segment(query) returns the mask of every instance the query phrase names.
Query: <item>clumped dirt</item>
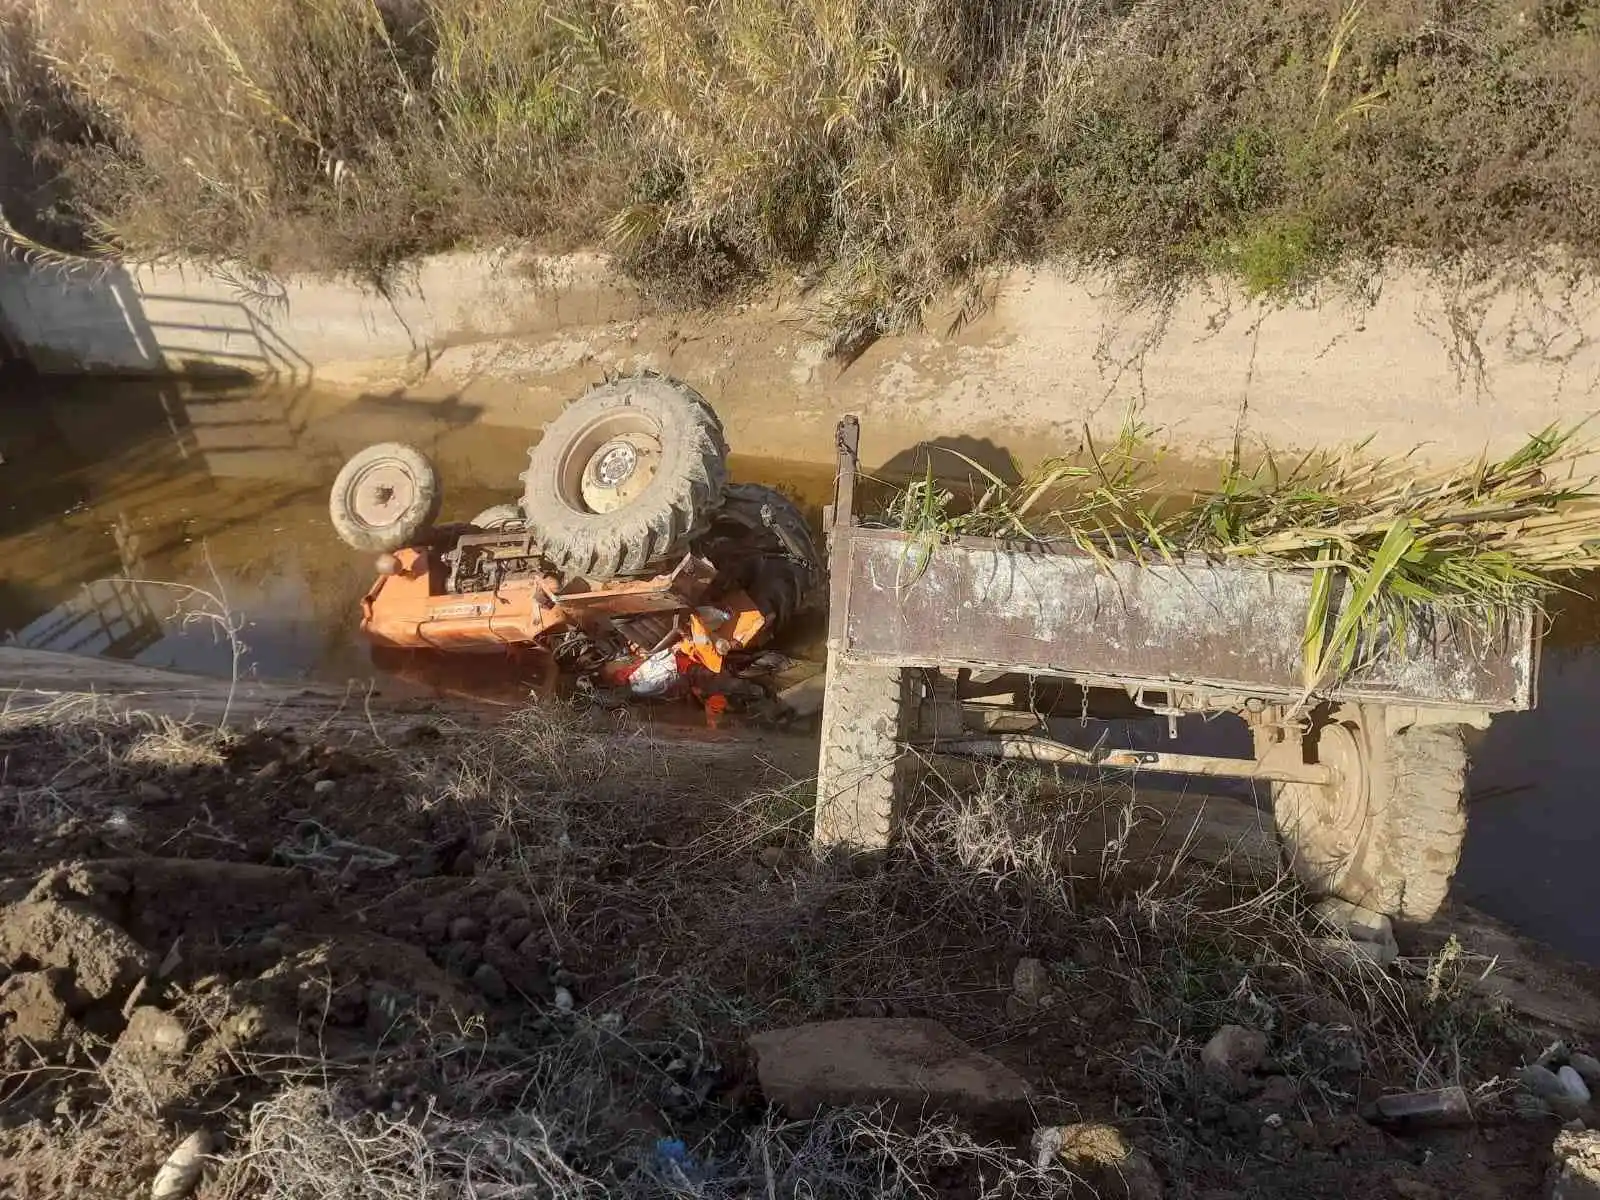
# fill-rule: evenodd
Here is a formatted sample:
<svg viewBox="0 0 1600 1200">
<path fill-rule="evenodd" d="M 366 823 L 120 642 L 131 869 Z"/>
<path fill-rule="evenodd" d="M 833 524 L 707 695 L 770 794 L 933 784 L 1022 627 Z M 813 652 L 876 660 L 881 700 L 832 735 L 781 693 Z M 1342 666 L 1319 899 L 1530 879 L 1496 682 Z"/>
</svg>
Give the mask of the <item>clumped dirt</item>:
<svg viewBox="0 0 1600 1200">
<path fill-rule="evenodd" d="M 665 745 L 561 708 L 482 733 L 423 721 L 338 739 L 281 729 L 229 737 L 121 716 L 0 723 L 0 1127 L 0 1193 L 42 1198 L 145 1195 L 166 1154 L 198 1128 L 218 1141 L 197 1195 L 295 1197 L 298 1178 L 338 1176 L 341 1195 L 740 1195 L 761 1187 L 754 1161 L 778 1162 L 789 1195 L 838 1177 L 838 1195 L 911 1195 L 905 1177 L 950 1195 L 983 1195 L 995 1168 L 954 1125 L 924 1125 L 921 1142 L 890 1142 L 886 1128 L 769 1120 L 746 1045 L 751 1032 L 848 1015 L 930 1017 L 1027 1078 L 1040 1125 L 1108 1121 L 1152 1159 L 1169 1196 L 1527 1196 L 1538 1186 L 1554 1124 L 1515 1118 L 1503 1079 L 1538 1040 L 1459 985 L 1477 970 L 1469 954 L 1394 976 L 1344 976 L 1299 957 L 1279 920 L 1295 898 L 1215 873 L 1193 878 L 1096 855 L 1094 868 L 1045 866 L 1038 849 L 1088 821 L 989 780 L 929 801 L 902 854 L 874 872 L 814 861 L 805 846 L 804 785 L 760 765 L 774 755 L 736 742 Z M 1477 1128 L 1400 1136 L 1362 1119 L 1363 1102 L 1384 1091 L 1458 1080 L 1473 1090 Z M 1266 1029 L 1270 1056 L 1259 1070 L 1219 1081 L 1199 1068 L 1198 1048 L 1224 1023 Z M 1022 957 L 1039 960 L 1027 997 L 1012 987 Z M 1031 1128 L 1008 1131 L 1020 1173 Z M 836 1138 L 824 1175 L 814 1148 Z M 1010 1195 L 1041 1183 L 1020 1174 Z"/>
</svg>

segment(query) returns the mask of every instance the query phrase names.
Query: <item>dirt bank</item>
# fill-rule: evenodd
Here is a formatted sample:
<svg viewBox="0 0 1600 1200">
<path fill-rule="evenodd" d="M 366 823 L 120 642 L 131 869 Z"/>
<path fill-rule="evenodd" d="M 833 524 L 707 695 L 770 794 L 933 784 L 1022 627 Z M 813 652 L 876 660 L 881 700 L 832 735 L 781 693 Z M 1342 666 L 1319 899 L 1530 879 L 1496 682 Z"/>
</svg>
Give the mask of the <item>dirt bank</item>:
<svg viewBox="0 0 1600 1200">
<path fill-rule="evenodd" d="M 986 462 L 1071 450 L 1089 425 L 1097 437 L 1112 436 L 1129 417 L 1165 431 L 1186 456 L 1226 453 L 1237 438 L 1281 448 L 1327 448 L 1371 438 L 1374 451 L 1438 463 L 1508 449 L 1552 422 L 1576 422 L 1594 410 L 1600 377 L 1600 292 L 1556 276 L 1531 276 L 1516 290 L 1400 268 L 1374 280 L 1369 301 L 1329 298 L 1262 307 L 1221 281 L 1176 292 L 1166 301 L 1127 308 L 1109 277 L 1050 269 L 1015 271 L 996 282 L 992 308 L 952 332 L 948 312 L 934 314 L 923 333 L 884 338 L 847 365 L 828 356 L 807 298 L 780 293 L 704 314 L 673 313 L 641 297 L 594 255 L 558 259 L 459 254 L 426 259 L 381 294 L 350 284 L 297 275 L 275 284 L 270 297 L 241 292 L 236 279 L 192 264 L 77 276 L 0 265 L 0 309 L 44 368 L 156 371 L 198 362 L 248 371 L 296 388 L 312 383 L 382 398 L 396 408 L 434 406 L 460 423 L 515 429 L 523 440 L 604 373 L 649 365 L 689 381 L 717 405 L 736 454 L 831 465 L 834 424 L 847 411 L 864 417 L 864 452 L 873 466 L 892 462 L 918 442 L 941 439 Z"/>
<path fill-rule="evenodd" d="M 146 1187 L 170 1149 L 201 1129 L 213 1148 L 198 1195 L 290 1200 L 313 1178 L 342 1197 L 802 1195 L 1076 1195 L 1066 1175 L 1020 1154 L 1035 1124 L 1110 1121 L 1141 1150 L 1169 1196 L 1527 1196 L 1537 1187 L 1557 1120 L 1516 1099 L 1509 1074 L 1561 1029 L 1576 1047 L 1597 1033 L 1589 979 L 1568 971 L 1564 1003 L 1529 1016 L 1474 990 L 1484 930 L 1422 931 L 1387 970 L 1320 949 L 1305 903 L 1253 853 L 1247 827 L 1194 841 L 1185 822 L 1156 857 L 1132 853 L 1168 820 L 1157 798 L 1017 773 L 931 787 L 914 803 L 902 852 L 873 870 L 811 857 L 807 789 L 796 747 L 735 736 L 716 742 L 650 739 L 620 718 L 546 705 L 478 729 L 443 714 L 375 709 L 349 725 L 284 704 L 261 726 L 182 725 L 74 695 L 0 717 L 0 1046 L 7 1074 L 0 1096 L 0 1186 L 34 1198 L 124 1196 Z M 893 1125 L 873 1111 L 770 1115 L 748 1044 L 752 1033 L 832 1017 L 932 1019 L 1026 1081 L 1033 1113 L 974 1137 L 961 1110 Z M 1362 1119 L 1365 1104 L 1386 1093 L 1450 1083 L 1467 1088 L 1476 1120 L 1469 1128 L 1401 1135 Z M 1231 1072 L 1207 1073 L 1200 1050 L 1229 1024 L 1261 1033 L 1265 1055 Z M 1526 949 L 1496 933 L 1527 975 Z"/>
</svg>

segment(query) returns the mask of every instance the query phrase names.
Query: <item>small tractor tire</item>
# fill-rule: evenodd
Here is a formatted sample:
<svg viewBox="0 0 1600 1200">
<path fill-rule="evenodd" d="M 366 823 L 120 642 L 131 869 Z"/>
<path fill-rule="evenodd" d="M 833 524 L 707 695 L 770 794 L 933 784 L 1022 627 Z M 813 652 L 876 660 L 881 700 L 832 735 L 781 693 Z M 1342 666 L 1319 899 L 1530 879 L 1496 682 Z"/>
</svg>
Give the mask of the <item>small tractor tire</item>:
<svg viewBox="0 0 1600 1200">
<path fill-rule="evenodd" d="M 341 469 L 330 492 L 330 518 L 339 537 L 354 549 L 385 554 L 412 544 L 434 524 L 439 512 L 441 497 L 440 482 L 435 468 L 421 451 L 403 443 L 380 443 L 368 447 L 349 459 Z"/>
<path fill-rule="evenodd" d="M 1444 902 L 1459 859 L 1466 826 L 1464 799 L 1467 758 L 1463 726 L 1455 724 L 1415 726 L 1387 733 L 1382 707 L 1345 705 L 1320 713 L 1301 746 L 1258 747 L 1267 757 L 1299 750 L 1305 760 L 1333 766 L 1340 778 L 1331 786 L 1279 782 L 1273 785 L 1273 817 L 1289 865 L 1313 892 L 1335 896 L 1408 922 L 1421 923 L 1434 917 Z"/>
<path fill-rule="evenodd" d="M 908 776 L 908 762 L 901 741 L 915 715 L 909 672 L 901 668 L 856 663 L 829 651 L 822 722 L 814 837 L 820 850 L 838 846 L 850 852 L 867 853 L 887 849 L 895 832 Z"/>
<path fill-rule="evenodd" d="M 727 447 L 720 422 L 711 406 L 689 386 L 661 375 L 646 373 L 599 384 L 557 417 L 531 452 L 521 503 L 529 532 L 539 541 L 544 558 L 568 574 L 597 582 L 642 573 L 683 553 L 692 540 L 704 533 L 724 499 Z"/>
<path fill-rule="evenodd" d="M 525 523 L 520 505 L 515 503 L 508 503 L 491 506 L 472 518 L 470 525 L 479 530 L 492 532 L 521 530 Z"/>
</svg>

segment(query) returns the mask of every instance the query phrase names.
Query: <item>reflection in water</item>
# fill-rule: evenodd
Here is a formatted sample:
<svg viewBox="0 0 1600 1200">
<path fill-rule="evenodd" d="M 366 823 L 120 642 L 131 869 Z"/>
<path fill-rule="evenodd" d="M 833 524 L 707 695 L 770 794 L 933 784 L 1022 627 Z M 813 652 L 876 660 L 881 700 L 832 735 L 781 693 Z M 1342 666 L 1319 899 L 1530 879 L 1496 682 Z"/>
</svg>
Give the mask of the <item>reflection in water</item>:
<svg viewBox="0 0 1600 1200">
<path fill-rule="evenodd" d="M 1600 688 L 1600 600 L 1594 594 L 1562 597 L 1552 608 L 1553 624 L 1543 646 L 1538 707 L 1534 712 L 1498 716 L 1475 750 L 1469 788 L 1468 831 L 1456 888 L 1458 895 L 1575 957 L 1600 965 L 1600 923 L 1592 919 L 1600 904 L 1600 877 L 1594 852 L 1600 847 L 1600 795 L 1590 754 L 1596 735 L 1595 704 Z"/>
</svg>

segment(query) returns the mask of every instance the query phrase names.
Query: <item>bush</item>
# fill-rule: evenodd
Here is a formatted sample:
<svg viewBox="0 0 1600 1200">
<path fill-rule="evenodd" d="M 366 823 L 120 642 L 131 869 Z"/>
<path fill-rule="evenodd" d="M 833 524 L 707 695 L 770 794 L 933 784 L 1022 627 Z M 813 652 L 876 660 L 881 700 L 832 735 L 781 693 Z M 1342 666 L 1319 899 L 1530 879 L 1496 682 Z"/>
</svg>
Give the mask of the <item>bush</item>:
<svg viewBox="0 0 1600 1200">
<path fill-rule="evenodd" d="M 1441 0 L 1231 0 L 1203 6 L 1171 0 L 1036 0 L 1020 6 L 945 0 L 160 0 L 88 5 L 31 0 L 12 12 L 8 54 L 47 76 L 73 121 L 30 125 L 23 135 L 112 244 L 135 256 L 170 252 L 380 274 L 413 254 L 456 245 L 521 241 L 548 248 L 605 239 L 658 296 L 700 304 L 776 272 L 816 285 L 842 346 L 917 322 L 932 297 L 1002 266 L 1053 254 L 1131 269 L 1164 285 L 1210 269 L 1235 273 L 1252 292 L 1290 293 L 1353 259 L 1473 253 L 1504 264 L 1559 248 L 1587 263 L 1600 247 L 1600 6 L 1590 2 L 1448 4 Z M 16 70 L 0 73 L 8 112 L 27 104 Z"/>
</svg>

